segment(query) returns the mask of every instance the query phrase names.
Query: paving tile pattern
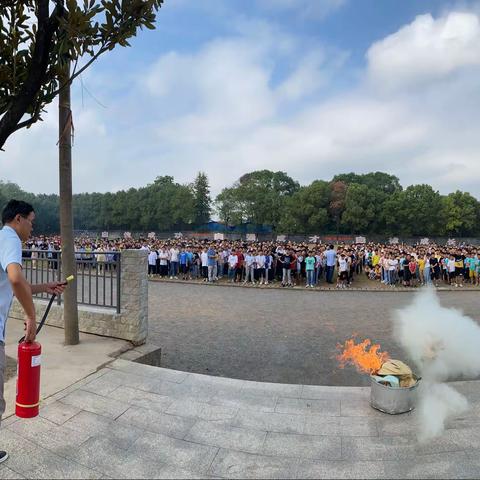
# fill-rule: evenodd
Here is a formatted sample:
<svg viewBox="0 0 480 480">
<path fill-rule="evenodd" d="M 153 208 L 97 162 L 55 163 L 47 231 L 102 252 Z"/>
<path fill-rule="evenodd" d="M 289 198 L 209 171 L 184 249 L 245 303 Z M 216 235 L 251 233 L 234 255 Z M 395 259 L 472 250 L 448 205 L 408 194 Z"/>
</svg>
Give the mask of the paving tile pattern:
<svg viewBox="0 0 480 480">
<path fill-rule="evenodd" d="M 415 433 L 416 411 L 393 417 L 372 409 L 369 404 L 369 389 L 356 387 L 332 387 L 272 384 L 206 376 L 141 365 L 124 360 L 116 360 L 107 367 L 48 399 L 37 418 L 28 420 L 8 418 L 2 423 L 1 446 L 9 451 L 10 459 L 0 466 L 0 478 L 272 478 L 276 479 L 333 478 L 480 478 L 480 382 L 458 382 L 453 385 L 469 399 L 471 409 L 461 417 L 452 420 L 441 437 L 427 444 L 418 444 Z"/>
</svg>

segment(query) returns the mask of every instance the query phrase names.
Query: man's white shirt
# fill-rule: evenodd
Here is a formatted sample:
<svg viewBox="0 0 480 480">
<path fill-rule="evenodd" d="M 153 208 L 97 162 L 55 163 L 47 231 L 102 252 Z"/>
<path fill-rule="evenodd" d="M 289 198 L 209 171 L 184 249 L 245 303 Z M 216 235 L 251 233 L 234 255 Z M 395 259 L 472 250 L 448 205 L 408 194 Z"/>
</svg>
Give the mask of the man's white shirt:
<svg viewBox="0 0 480 480">
<path fill-rule="evenodd" d="M 170 261 L 173 262 L 178 262 L 178 260 L 179 250 L 177 249 L 172 248 L 169 252 L 170 254 Z"/>
<path fill-rule="evenodd" d="M 228 263 L 231 268 L 237 267 L 236 266 L 238 262 L 238 259 L 237 255 L 230 254 L 228 258 Z"/>
</svg>

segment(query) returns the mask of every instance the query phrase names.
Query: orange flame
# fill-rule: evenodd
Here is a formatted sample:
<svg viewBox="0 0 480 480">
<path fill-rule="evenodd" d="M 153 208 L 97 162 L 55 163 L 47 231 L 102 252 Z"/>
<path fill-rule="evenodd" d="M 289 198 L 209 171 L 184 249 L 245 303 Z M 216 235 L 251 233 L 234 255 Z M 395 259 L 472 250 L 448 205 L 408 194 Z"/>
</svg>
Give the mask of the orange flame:
<svg viewBox="0 0 480 480">
<path fill-rule="evenodd" d="M 360 373 L 374 374 L 380 369 L 384 362 L 388 361 L 390 357 L 387 352 L 380 352 L 380 345 L 372 343 L 370 339 L 365 339 L 363 342 L 356 344 L 354 338 L 353 338 L 346 341 L 344 345 L 338 344 L 337 349 L 343 351 L 336 357 L 340 364 L 340 368 L 344 368 L 348 365 L 354 365 Z"/>
</svg>

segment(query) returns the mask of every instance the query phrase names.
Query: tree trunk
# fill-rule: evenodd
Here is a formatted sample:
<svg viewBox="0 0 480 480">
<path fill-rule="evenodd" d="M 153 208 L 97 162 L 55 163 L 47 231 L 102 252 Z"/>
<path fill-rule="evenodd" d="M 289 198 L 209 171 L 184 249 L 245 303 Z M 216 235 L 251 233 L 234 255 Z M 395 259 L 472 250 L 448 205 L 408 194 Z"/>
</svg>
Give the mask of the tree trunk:
<svg viewBox="0 0 480 480">
<path fill-rule="evenodd" d="M 59 96 L 59 179 L 60 201 L 60 228 L 62 243 L 62 267 L 64 276 L 76 275 L 76 268 L 74 252 L 72 196 L 72 164 L 71 160 L 72 136 L 72 115 L 70 107 L 70 84 L 60 91 Z M 64 332 L 66 345 L 75 345 L 79 343 L 77 296 L 77 283 L 76 279 L 64 290 Z M 59 82 L 62 87 L 68 81 L 70 72 L 70 63 L 63 68 L 59 78 Z"/>
</svg>

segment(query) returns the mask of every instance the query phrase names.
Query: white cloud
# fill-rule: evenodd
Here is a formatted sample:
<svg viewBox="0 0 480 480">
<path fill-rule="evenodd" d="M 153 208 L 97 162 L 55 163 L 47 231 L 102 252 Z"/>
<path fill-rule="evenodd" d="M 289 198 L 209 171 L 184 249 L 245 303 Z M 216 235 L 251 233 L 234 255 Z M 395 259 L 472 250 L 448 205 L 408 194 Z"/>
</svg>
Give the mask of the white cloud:
<svg viewBox="0 0 480 480">
<path fill-rule="evenodd" d="M 328 79 L 324 71 L 325 56 L 323 51 L 318 51 L 307 54 L 295 70 L 291 74 L 277 89 L 277 93 L 281 99 L 283 98 L 289 101 L 293 101 L 315 92 L 327 83 Z"/>
<path fill-rule="evenodd" d="M 0 158 L 2 165 L 2 172 L 1 179 L 5 181 L 13 181 L 25 190 L 37 193 L 45 193 L 58 192 L 58 149 L 57 142 L 59 137 L 58 124 L 58 104 L 55 102 L 47 108 L 47 112 L 43 116 L 45 121 L 36 123 L 28 130 L 20 130 L 8 139 L 5 147 L 5 151 Z M 77 191 L 91 191 L 98 188 L 104 177 L 102 168 L 105 163 L 110 163 L 113 158 L 104 156 L 105 149 L 112 140 L 107 138 L 107 128 L 98 111 L 74 108 L 73 113 L 74 135 L 74 143 L 72 151 L 73 181 L 73 188 Z M 91 150 L 87 146 L 97 144 L 104 146 L 97 151 Z"/>
<path fill-rule="evenodd" d="M 241 43 L 244 51 L 233 42 L 224 42 L 220 50 L 223 54 L 217 55 L 219 45 L 211 46 L 192 57 L 184 58 L 183 71 L 191 71 L 184 86 L 185 77 L 176 72 L 172 84 L 185 89 L 180 98 L 194 90 L 194 97 L 207 99 L 192 113 L 180 116 L 158 128 L 162 143 L 166 142 L 171 152 L 182 152 L 179 157 L 188 158 L 193 154 L 199 164 L 209 165 L 214 191 L 229 183 L 246 171 L 257 168 L 283 169 L 306 184 L 313 178 L 328 178 L 340 171 L 354 171 L 386 170 L 398 175 L 404 183 L 426 182 L 445 192 L 453 190 L 452 179 L 471 188 L 469 177 L 472 173 L 472 153 L 480 144 L 476 127 L 465 132 L 464 123 L 476 124 L 478 113 L 468 103 L 477 80 L 469 84 L 458 78 L 448 81 L 448 71 L 436 68 L 429 77 L 430 91 L 415 90 L 410 78 L 418 80 L 418 74 L 410 71 L 411 78 L 403 76 L 402 81 L 411 83 L 408 93 L 392 91 L 379 95 L 377 86 L 367 82 L 347 93 L 327 100 L 308 103 L 293 114 L 287 115 L 282 108 L 284 100 L 300 101 L 328 83 L 328 59 L 324 51 L 306 53 L 301 57 L 288 77 L 275 88 L 268 80 L 271 75 L 268 49 L 255 48 L 257 55 L 249 54 L 249 43 Z M 417 25 L 423 21 L 418 17 L 411 25 L 401 29 L 399 50 L 413 43 L 407 32 L 417 39 Z M 450 30 L 455 13 L 434 21 L 443 28 L 432 28 L 432 37 L 436 34 L 443 38 L 445 29 Z M 204 75 L 197 65 L 204 65 L 207 71 L 217 58 L 229 66 L 218 75 Z M 472 58 L 470 42 L 463 42 L 465 52 L 457 48 L 458 58 Z M 242 122 L 234 121 L 239 104 L 251 113 Z M 369 73 L 379 64 L 372 52 L 380 52 L 372 47 L 369 53 Z M 244 74 L 237 80 L 253 87 L 246 90 L 237 85 L 234 79 L 240 69 Z M 220 173 L 226 158 L 229 166 L 230 182 Z M 234 73 L 231 91 L 223 86 L 228 80 L 227 72 Z M 228 59 L 234 56 L 238 69 L 232 67 Z M 402 57 L 390 45 L 388 53 Z M 203 92 L 199 87 L 205 84 L 205 76 L 210 82 Z M 456 175 L 445 174 L 453 165 Z M 249 83 L 250 75 L 262 81 Z M 450 118 L 464 119 L 451 125 Z M 465 148 L 459 148 L 458 142 L 465 142 Z M 209 97 L 213 93 L 219 101 Z M 264 107 L 267 98 L 269 108 Z M 448 41 L 444 47 L 449 51 Z"/>
<path fill-rule="evenodd" d="M 85 108 L 80 108 L 78 86 L 74 98 L 74 118 L 76 129 L 74 156 L 74 191 L 103 191 L 146 185 L 159 175 L 173 175 L 178 182 L 190 182 L 198 170 L 207 171 L 214 195 L 247 172 L 256 169 L 283 170 L 304 184 L 318 178 L 329 179 L 336 173 L 349 171 L 364 172 L 380 170 L 397 175 L 403 184 L 428 183 L 445 193 L 461 188 L 480 197 L 478 155 L 480 148 L 480 70 L 478 66 L 478 17 L 472 14 L 450 12 L 439 18 L 422 16 L 370 47 L 363 77 L 346 92 L 330 94 L 338 76 L 345 76 L 344 58 L 347 53 L 330 51 L 321 46 L 306 48 L 297 38 L 261 21 L 234 22 L 233 33 L 203 44 L 195 52 L 170 51 L 139 72 L 117 72 L 124 85 L 107 99 L 108 81 L 100 94 L 107 110 L 85 97 Z M 2 179 L 12 179 L 30 191 L 57 191 L 56 108 L 52 107 L 45 123 L 12 137 L 2 158 Z M 88 80 L 100 89 L 99 76 L 93 68 Z"/>
<path fill-rule="evenodd" d="M 368 62 L 368 74 L 376 84 L 387 88 L 404 87 L 410 87 L 428 82 L 441 80 L 465 67 L 480 65 L 480 22 L 478 16 L 473 13 L 461 12 L 452 12 L 439 19 L 435 19 L 429 14 L 419 16 L 410 24 L 405 26 L 395 33 L 372 45 L 367 54 Z"/>
<path fill-rule="evenodd" d="M 263 56 L 255 49 L 258 48 L 243 40 L 233 40 L 227 39 L 212 42 L 194 56 L 181 56 L 175 53 L 171 53 L 159 59 L 147 77 L 147 86 L 151 94 L 170 99 L 172 95 L 179 96 L 184 104 L 187 99 L 187 106 L 194 117 L 200 114 L 203 118 L 206 114 L 218 120 L 220 124 L 227 124 L 231 126 L 251 125 L 274 114 L 273 96 L 268 85 L 270 74 L 261 63 Z"/>
<path fill-rule="evenodd" d="M 181 116 L 172 124 L 160 128 L 162 141 L 173 142 L 170 151 L 183 151 L 182 159 L 194 154 L 199 164 L 209 165 L 213 186 L 216 191 L 246 171 L 258 168 L 282 169 L 306 184 L 313 178 L 328 178 L 341 171 L 366 172 L 380 169 L 398 175 L 404 184 L 429 183 L 444 193 L 460 188 L 469 189 L 479 196 L 480 190 L 472 179 L 477 172 L 474 152 L 480 148 L 479 116 L 480 96 L 475 94 L 480 76 L 478 71 L 462 71 L 461 67 L 474 63 L 475 56 L 470 49 L 478 48 L 467 40 L 457 42 L 454 56 L 447 61 L 442 54 L 443 48 L 448 59 L 452 48 L 445 33 L 454 31 L 459 22 L 466 21 L 466 25 L 475 25 L 479 18 L 452 13 L 435 20 L 428 39 L 438 46 L 436 61 L 431 60 L 431 69 L 426 72 L 416 64 L 424 53 L 419 52 L 404 74 L 395 76 L 396 70 L 387 78 L 387 67 L 382 80 L 397 81 L 396 87 L 409 87 L 402 90 L 395 89 L 379 92 L 378 84 L 368 82 L 359 85 L 348 93 L 323 101 L 317 100 L 303 106 L 301 110 L 289 115 L 281 109 L 284 99 L 301 100 L 326 83 L 325 52 L 303 54 L 289 76 L 276 88 L 266 81 L 251 90 L 273 100 L 267 89 L 276 94 L 272 108 L 276 114 L 255 117 L 240 126 L 228 120 L 228 114 L 222 115 L 210 109 L 200 109 L 193 115 Z M 391 58 L 402 58 L 402 48 L 408 49 L 418 40 L 418 27 L 424 17 L 420 17 L 389 38 L 400 38 L 401 42 L 386 42 Z M 380 81 L 379 58 L 389 58 L 380 54 L 379 43 L 369 51 L 368 73 L 377 75 L 374 80 Z M 270 73 L 267 48 L 263 57 L 241 64 L 244 71 L 263 69 L 266 78 Z M 238 96 L 247 105 L 256 105 L 255 95 Z M 222 82 L 213 82 L 211 86 L 221 96 Z M 475 29 L 470 28 L 460 34 L 471 38 Z M 228 170 L 221 166 L 227 158 Z M 459 72 L 453 79 L 450 75 L 454 70 Z M 429 88 L 425 91 L 425 82 L 428 78 Z M 190 80 L 196 84 L 196 74 Z M 224 169 L 228 171 L 228 178 L 223 173 Z"/>
</svg>

